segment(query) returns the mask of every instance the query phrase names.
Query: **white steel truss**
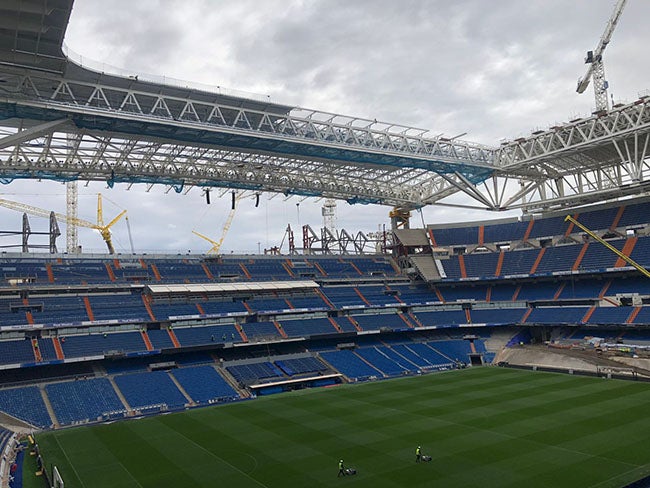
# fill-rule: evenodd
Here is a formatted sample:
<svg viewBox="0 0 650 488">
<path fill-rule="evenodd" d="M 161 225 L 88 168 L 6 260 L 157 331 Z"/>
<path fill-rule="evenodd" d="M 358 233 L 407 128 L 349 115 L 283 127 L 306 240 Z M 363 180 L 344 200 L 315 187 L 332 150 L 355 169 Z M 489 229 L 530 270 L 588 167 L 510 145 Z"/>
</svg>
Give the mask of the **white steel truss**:
<svg viewBox="0 0 650 488">
<path fill-rule="evenodd" d="M 521 138 L 495 149 L 454 138 L 428 137 L 425 130 L 311 110 L 162 86 L 144 86 L 138 80 L 96 75 L 76 67 L 77 73 L 86 73 L 81 81 L 26 69 L 0 68 L 0 176 L 4 182 L 17 178 L 75 179 L 133 183 L 168 184 L 178 191 L 196 186 L 214 186 L 320 197 L 412 208 L 444 202 L 447 197 L 462 192 L 473 200 L 476 208 L 495 210 L 521 208 L 530 212 L 572 206 L 645 192 L 649 175 L 650 102 L 647 98 Z"/>
<path fill-rule="evenodd" d="M 230 99 L 222 102 L 219 96 L 191 98 L 191 93 L 183 97 L 176 94 L 165 94 L 159 90 L 147 91 L 128 86 L 120 87 L 88 81 L 77 81 L 46 74 L 25 71 L 14 74 L 4 73 L 2 80 L 13 98 L 34 107 L 46 107 L 70 114 L 88 113 L 93 114 L 100 113 L 126 117 L 133 121 L 173 122 L 176 126 L 229 129 L 234 133 L 253 133 L 275 139 L 298 140 L 336 148 L 355 149 L 364 151 L 380 151 L 382 155 L 410 156 L 430 162 L 490 169 L 492 162 L 493 148 L 461 140 L 426 136 L 427 130 L 296 107 L 286 107 L 267 103 L 265 108 L 249 108 Z"/>
<path fill-rule="evenodd" d="M 650 98 L 643 97 L 633 103 L 615 106 L 612 111 L 600 111 L 588 118 L 574 120 L 564 125 L 552 127 L 548 130 L 535 132 L 531 136 L 503 144 L 495 153 L 496 174 L 509 173 L 513 175 L 523 169 L 536 171 L 538 175 L 532 178 L 520 177 L 517 187 L 500 205 L 509 208 L 521 207 L 529 211 L 565 207 L 635 195 L 646 192 L 650 178 Z"/>
</svg>

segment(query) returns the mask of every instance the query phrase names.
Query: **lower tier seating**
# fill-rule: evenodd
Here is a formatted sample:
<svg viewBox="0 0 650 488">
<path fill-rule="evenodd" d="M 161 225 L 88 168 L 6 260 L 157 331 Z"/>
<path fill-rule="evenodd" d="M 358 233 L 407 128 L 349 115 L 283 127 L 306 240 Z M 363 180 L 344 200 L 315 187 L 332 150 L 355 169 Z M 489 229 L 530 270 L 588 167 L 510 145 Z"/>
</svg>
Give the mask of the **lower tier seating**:
<svg viewBox="0 0 650 488">
<path fill-rule="evenodd" d="M 71 424 L 76 422 L 91 421 L 115 416 L 120 412 L 124 412 L 125 408 L 119 399 L 109 380 L 105 378 L 95 378 L 86 380 L 70 381 L 46 385 L 45 389 L 59 423 L 64 424 Z"/>
<path fill-rule="evenodd" d="M 188 401 L 176 386 L 166 371 L 154 371 L 153 372 L 137 373 L 115 376 L 115 382 L 131 407 L 135 409 L 159 408 L 161 407 L 171 409 L 183 407 Z"/>
<path fill-rule="evenodd" d="M 51 426 L 53 422 L 48 413 L 39 388 L 35 386 L 27 386 L 25 387 L 0 389 L 0 411 L 6 412 L 10 415 L 40 428 L 47 428 Z"/>
<path fill-rule="evenodd" d="M 264 380 L 270 378 L 282 378 L 283 374 L 281 370 L 270 362 L 266 361 L 264 362 L 259 362 L 227 366 L 226 369 L 237 381 L 243 384 L 249 384 L 260 380 Z"/>
<path fill-rule="evenodd" d="M 238 394 L 212 366 L 199 366 L 182 368 L 173 370 L 172 374 L 191 398 L 198 403 L 207 403 L 229 399 L 239 398 Z"/>
</svg>

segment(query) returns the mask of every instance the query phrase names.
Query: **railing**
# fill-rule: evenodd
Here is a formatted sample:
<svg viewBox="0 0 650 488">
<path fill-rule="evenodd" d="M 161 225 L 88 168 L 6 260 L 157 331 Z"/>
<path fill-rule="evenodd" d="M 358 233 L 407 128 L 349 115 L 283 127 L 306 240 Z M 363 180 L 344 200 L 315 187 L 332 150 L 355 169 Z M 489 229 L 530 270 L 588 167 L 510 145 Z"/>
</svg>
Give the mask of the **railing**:
<svg viewBox="0 0 650 488">
<path fill-rule="evenodd" d="M 211 85 L 187 81 L 165 76 L 142 73 L 136 73 L 106 63 L 100 62 L 84 56 L 76 52 L 63 43 L 62 48 L 63 52 L 69 60 L 82 67 L 89 70 L 138 80 L 147 82 L 197 90 L 221 95 L 270 102 L 271 96 L 240 90 L 231 89 L 217 85 Z"/>
</svg>

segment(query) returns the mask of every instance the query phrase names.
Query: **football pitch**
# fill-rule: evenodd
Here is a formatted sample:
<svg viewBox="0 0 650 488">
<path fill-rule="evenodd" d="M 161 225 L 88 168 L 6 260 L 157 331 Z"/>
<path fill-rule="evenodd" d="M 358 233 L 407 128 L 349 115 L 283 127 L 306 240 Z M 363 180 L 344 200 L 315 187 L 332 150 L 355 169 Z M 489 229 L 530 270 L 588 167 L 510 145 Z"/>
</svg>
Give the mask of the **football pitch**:
<svg viewBox="0 0 650 488">
<path fill-rule="evenodd" d="M 414 487 L 619 487 L 650 473 L 650 384 L 645 383 L 486 367 L 362 384 L 293 392 L 237 403 L 166 415 L 40 434 L 37 438 L 47 465 L 57 464 L 67 488 L 186 487 Z M 337 478 L 339 458 L 359 472 L 356 476 Z M 415 464 L 415 449 L 419 444 L 432 462 Z"/>
</svg>

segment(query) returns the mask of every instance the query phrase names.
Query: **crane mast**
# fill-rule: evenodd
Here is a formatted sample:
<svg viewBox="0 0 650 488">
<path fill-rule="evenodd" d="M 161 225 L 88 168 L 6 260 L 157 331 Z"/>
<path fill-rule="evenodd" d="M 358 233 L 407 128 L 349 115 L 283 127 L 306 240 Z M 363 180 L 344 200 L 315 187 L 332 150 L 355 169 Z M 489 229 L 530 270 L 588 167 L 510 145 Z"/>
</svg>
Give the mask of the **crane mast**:
<svg viewBox="0 0 650 488">
<path fill-rule="evenodd" d="M 608 87 L 608 83 L 605 78 L 603 58 L 603 54 L 610 40 L 624 8 L 627 0 L 618 0 L 613 12 L 608 21 L 604 32 L 600 39 L 599 43 L 594 51 L 588 51 L 584 62 L 589 65 L 586 74 L 578 81 L 577 92 L 582 93 L 586 90 L 592 78 L 595 97 L 596 111 L 609 110 L 609 103 L 607 91 Z"/>
<path fill-rule="evenodd" d="M 69 254 L 75 254 L 79 253 L 78 234 L 78 227 L 75 222 L 78 217 L 78 185 L 77 181 L 70 181 L 66 183 L 66 221 L 68 222 L 66 226 L 66 249 Z"/>
<path fill-rule="evenodd" d="M 243 198 L 244 194 L 240 193 L 235 195 L 233 191 L 233 199 L 232 206 L 222 228 L 221 235 L 218 241 L 216 241 L 198 232 L 193 230 L 192 232 L 199 237 L 207 241 L 212 244 L 212 249 L 211 247 L 205 254 L 218 254 L 228 232 L 232 224 L 235 215 L 236 209 L 236 202 L 238 202 Z"/>
</svg>

